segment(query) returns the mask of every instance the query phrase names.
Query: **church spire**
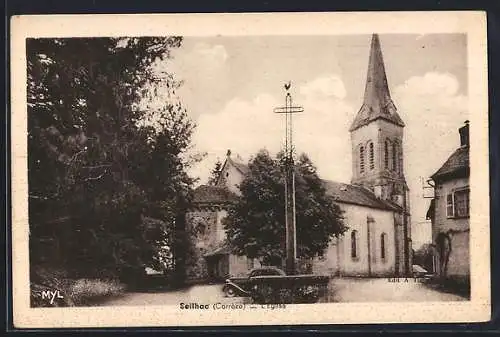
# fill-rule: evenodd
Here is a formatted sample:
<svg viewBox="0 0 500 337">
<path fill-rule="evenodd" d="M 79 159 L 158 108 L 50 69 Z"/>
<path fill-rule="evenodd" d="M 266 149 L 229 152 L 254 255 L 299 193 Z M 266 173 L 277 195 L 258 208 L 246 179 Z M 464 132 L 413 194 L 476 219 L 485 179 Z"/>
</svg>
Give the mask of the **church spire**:
<svg viewBox="0 0 500 337">
<path fill-rule="evenodd" d="M 377 119 L 384 119 L 392 123 L 403 127 L 404 123 L 396 112 L 396 108 L 390 96 L 382 53 L 379 38 L 377 34 L 373 34 L 372 36 L 367 75 L 363 104 L 351 126 L 349 131 L 353 131 Z"/>
</svg>

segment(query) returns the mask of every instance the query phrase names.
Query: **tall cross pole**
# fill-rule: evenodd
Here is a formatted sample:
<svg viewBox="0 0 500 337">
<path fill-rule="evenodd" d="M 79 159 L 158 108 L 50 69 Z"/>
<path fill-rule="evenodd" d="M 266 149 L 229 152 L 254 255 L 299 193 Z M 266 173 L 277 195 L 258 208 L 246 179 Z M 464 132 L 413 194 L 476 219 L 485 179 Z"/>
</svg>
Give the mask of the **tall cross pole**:
<svg viewBox="0 0 500 337">
<path fill-rule="evenodd" d="M 291 275 L 295 274 L 296 248 L 296 220 L 295 197 L 295 179 L 294 160 L 293 156 L 294 152 L 293 139 L 293 128 L 292 117 L 294 113 L 304 112 L 303 106 L 293 106 L 292 98 L 290 92 L 291 83 L 290 82 L 284 86 L 286 91 L 285 106 L 278 107 L 274 109 L 275 113 L 285 114 L 285 145 L 284 158 L 285 184 L 285 203 L 286 253 L 286 270 L 287 274 Z"/>
</svg>

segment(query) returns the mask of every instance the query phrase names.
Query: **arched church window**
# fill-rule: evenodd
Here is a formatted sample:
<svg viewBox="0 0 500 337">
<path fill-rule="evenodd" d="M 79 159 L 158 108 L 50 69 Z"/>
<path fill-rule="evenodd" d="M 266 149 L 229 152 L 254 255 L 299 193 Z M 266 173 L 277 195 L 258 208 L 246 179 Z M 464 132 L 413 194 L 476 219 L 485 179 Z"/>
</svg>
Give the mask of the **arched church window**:
<svg viewBox="0 0 500 337">
<path fill-rule="evenodd" d="M 398 172 L 399 168 L 398 167 L 398 155 L 399 147 L 397 142 L 394 142 L 393 146 L 392 157 L 392 167 L 395 172 Z"/>
<path fill-rule="evenodd" d="M 385 259 L 386 255 L 386 237 L 387 237 L 386 233 L 382 233 L 380 237 L 380 250 L 381 258 L 384 259 Z"/>
<path fill-rule="evenodd" d="M 403 161 L 402 148 L 400 145 L 399 150 L 400 152 L 398 154 L 398 170 L 397 172 L 401 174 L 403 173 Z"/>
<path fill-rule="evenodd" d="M 205 234 L 207 229 L 207 226 L 205 224 L 201 223 L 197 223 L 195 227 L 195 232 L 197 236 L 201 236 Z"/>
<path fill-rule="evenodd" d="M 364 157 L 365 156 L 364 147 L 362 146 L 360 146 L 359 151 L 359 169 L 361 174 L 364 173 L 364 168 L 365 170 L 364 164 L 365 166 Z"/>
<path fill-rule="evenodd" d="M 385 169 L 389 169 L 389 161 L 390 163 L 389 153 L 390 141 L 388 140 L 386 140 L 384 145 L 384 165 Z"/>
<path fill-rule="evenodd" d="M 372 142 L 370 142 L 369 145 L 369 164 L 370 170 L 373 170 L 374 168 L 374 146 Z"/>
<path fill-rule="evenodd" d="M 351 233 L 351 256 L 353 259 L 358 257 L 357 248 L 357 231 L 355 230 L 354 229 Z"/>
</svg>

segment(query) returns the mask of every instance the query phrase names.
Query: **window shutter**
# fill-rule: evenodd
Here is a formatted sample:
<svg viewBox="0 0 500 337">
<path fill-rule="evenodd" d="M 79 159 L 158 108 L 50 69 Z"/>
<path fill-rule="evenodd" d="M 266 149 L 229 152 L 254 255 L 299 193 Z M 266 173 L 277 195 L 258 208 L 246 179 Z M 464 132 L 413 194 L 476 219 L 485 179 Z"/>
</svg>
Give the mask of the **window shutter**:
<svg viewBox="0 0 500 337">
<path fill-rule="evenodd" d="M 451 193 L 447 195 L 447 200 L 446 211 L 447 217 L 454 217 L 454 208 L 453 193 L 452 195 Z"/>
</svg>

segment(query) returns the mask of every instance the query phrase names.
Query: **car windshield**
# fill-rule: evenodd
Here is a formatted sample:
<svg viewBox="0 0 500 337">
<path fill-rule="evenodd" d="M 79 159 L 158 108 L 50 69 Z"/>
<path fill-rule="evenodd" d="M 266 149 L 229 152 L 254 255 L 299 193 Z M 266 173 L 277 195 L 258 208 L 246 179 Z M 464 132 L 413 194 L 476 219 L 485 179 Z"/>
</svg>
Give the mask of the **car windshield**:
<svg viewBox="0 0 500 337">
<path fill-rule="evenodd" d="M 261 276 L 284 275 L 283 274 L 280 270 L 272 268 L 269 268 L 265 269 L 258 269 L 251 271 L 249 275 L 250 277 Z"/>
</svg>

